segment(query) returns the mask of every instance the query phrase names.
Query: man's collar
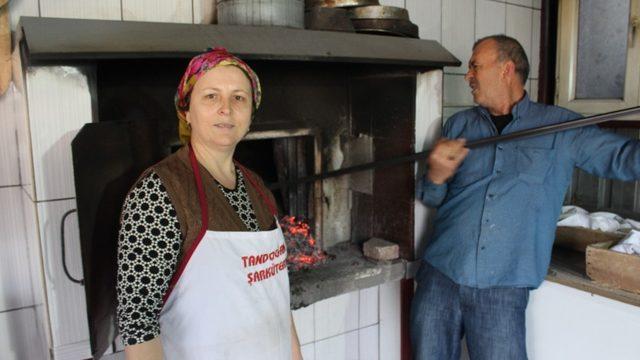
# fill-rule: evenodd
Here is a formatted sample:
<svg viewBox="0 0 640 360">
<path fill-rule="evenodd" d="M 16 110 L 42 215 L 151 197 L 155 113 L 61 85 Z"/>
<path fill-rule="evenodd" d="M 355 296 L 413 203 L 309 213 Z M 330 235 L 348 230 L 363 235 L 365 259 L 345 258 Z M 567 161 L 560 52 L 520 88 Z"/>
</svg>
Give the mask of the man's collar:
<svg viewBox="0 0 640 360">
<path fill-rule="evenodd" d="M 514 120 L 517 119 L 527 112 L 529 108 L 531 102 L 528 94 L 525 89 L 523 98 L 515 104 L 511 111 Z M 479 109 L 482 115 L 484 115 L 487 119 L 491 119 L 491 115 L 487 108 L 482 106 L 478 106 Z"/>
</svg>

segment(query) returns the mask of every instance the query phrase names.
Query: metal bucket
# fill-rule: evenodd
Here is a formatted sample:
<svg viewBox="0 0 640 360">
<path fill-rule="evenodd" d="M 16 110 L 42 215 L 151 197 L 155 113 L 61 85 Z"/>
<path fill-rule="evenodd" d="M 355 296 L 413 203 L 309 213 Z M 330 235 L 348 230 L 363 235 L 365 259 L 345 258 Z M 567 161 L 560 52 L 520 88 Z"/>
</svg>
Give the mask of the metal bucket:
<svg viewBox="0 0 640 360">
<path fill-rule="evenodd" d="M 304 0 L 217 0 L 217 10 L 218 24 L 227 25 L 243 25 L 266 26 L 281 26 L 297 28 L 304 28 Z"/>
</svg>

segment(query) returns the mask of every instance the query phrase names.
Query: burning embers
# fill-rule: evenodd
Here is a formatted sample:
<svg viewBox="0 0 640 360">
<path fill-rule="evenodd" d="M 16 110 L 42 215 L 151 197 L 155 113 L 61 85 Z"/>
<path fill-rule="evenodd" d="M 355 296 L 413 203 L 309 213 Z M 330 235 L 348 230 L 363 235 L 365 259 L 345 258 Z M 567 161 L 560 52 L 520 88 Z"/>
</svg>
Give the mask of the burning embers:
<svg viewBox="0 0 640 360">
<path fill-rule="evenodd" d="M 280 219 L 280 224 L 283 232 L 288 253 L 287 260 L 288 266 L 290 270 L 295 271 L 312 267 L 326 261 L 328 257 L 326 253 L 317 247 L 317 243 L 313 236 L 311 228 L 306 220 L 292 216 L 285 216 Z"/>
</svg>

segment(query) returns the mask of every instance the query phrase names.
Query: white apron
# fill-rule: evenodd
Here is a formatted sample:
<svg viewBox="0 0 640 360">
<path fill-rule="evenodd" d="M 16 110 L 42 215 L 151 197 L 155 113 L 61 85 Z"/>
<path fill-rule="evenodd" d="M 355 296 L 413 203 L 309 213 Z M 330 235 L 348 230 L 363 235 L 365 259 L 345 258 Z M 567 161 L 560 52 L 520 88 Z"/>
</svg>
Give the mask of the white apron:
<svg viewBox="0 0 640 360">
<path fill-rule="evenodd" d="M 190 149 L 191 162 L 199 193 L 203 227 L 200 234 L 186 254 L 176 273 L 160 314 L 161 338 L 165 359 L 176 360 L 205 359 L 291 359 L 290 299 L 288 274 L 286 264 L 286 251 L 283 234 L 279 226 L 275 230 L 255 232 L 231 232 L 211 231 L 207 229 L 207 206 L 197 163 L 192 149 Z M 274 206 L 255 184 L 248 173 L 243 171 L 245 177 L 260 193 L 274 214 Z"/>
</svg>

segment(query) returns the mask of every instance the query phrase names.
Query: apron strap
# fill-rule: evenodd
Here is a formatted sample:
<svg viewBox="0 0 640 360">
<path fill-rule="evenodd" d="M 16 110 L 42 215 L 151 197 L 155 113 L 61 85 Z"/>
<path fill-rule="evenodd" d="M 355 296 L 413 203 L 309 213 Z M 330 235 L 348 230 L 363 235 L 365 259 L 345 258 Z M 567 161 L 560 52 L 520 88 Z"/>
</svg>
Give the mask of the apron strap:
<svg viewBox="0 0 640 360">
<path fill-rule="evenodd" d="M 271 200 L 262 190 L 261 186 L 258 186 L 257 182 L 246 168 L 242 165 L 237 162 L 235 163 L 240 169 L 245 177 L 257 191 L 270 210 L 271 214 L 277 218 L 277 209 Z"/>
<path fill-rule="evenodd" d="M 206 196 L 203 185 L 198 163 L 193 149 L 191 144 L 189 142 L 189 156 L 192 169 L 194 173 L 194 176 L 198 193 L 199 202 L 201 213 L 201 219 L 202 225 L 201 232 L 205 232 L 208 228 L 208 208 Z"/>
<path fill-rule="evenodd" d="M 182 260 L 178 265 L 176 271 L 172 277 L 166 292 L 163 297 L 163 307 L 173 290 L 190 259 L 208 229 L 208 209 L 205 191 L 203 186 L 198 163 L 195 156 L 192 146 L 189 143 L 189 156 L 192 169 L 194 174 L 194 178 L 196 185 L 201 213 L 201 223 L 202 223 L 200 231 L 196 238 L 187 250 Z"/>
</svg>

